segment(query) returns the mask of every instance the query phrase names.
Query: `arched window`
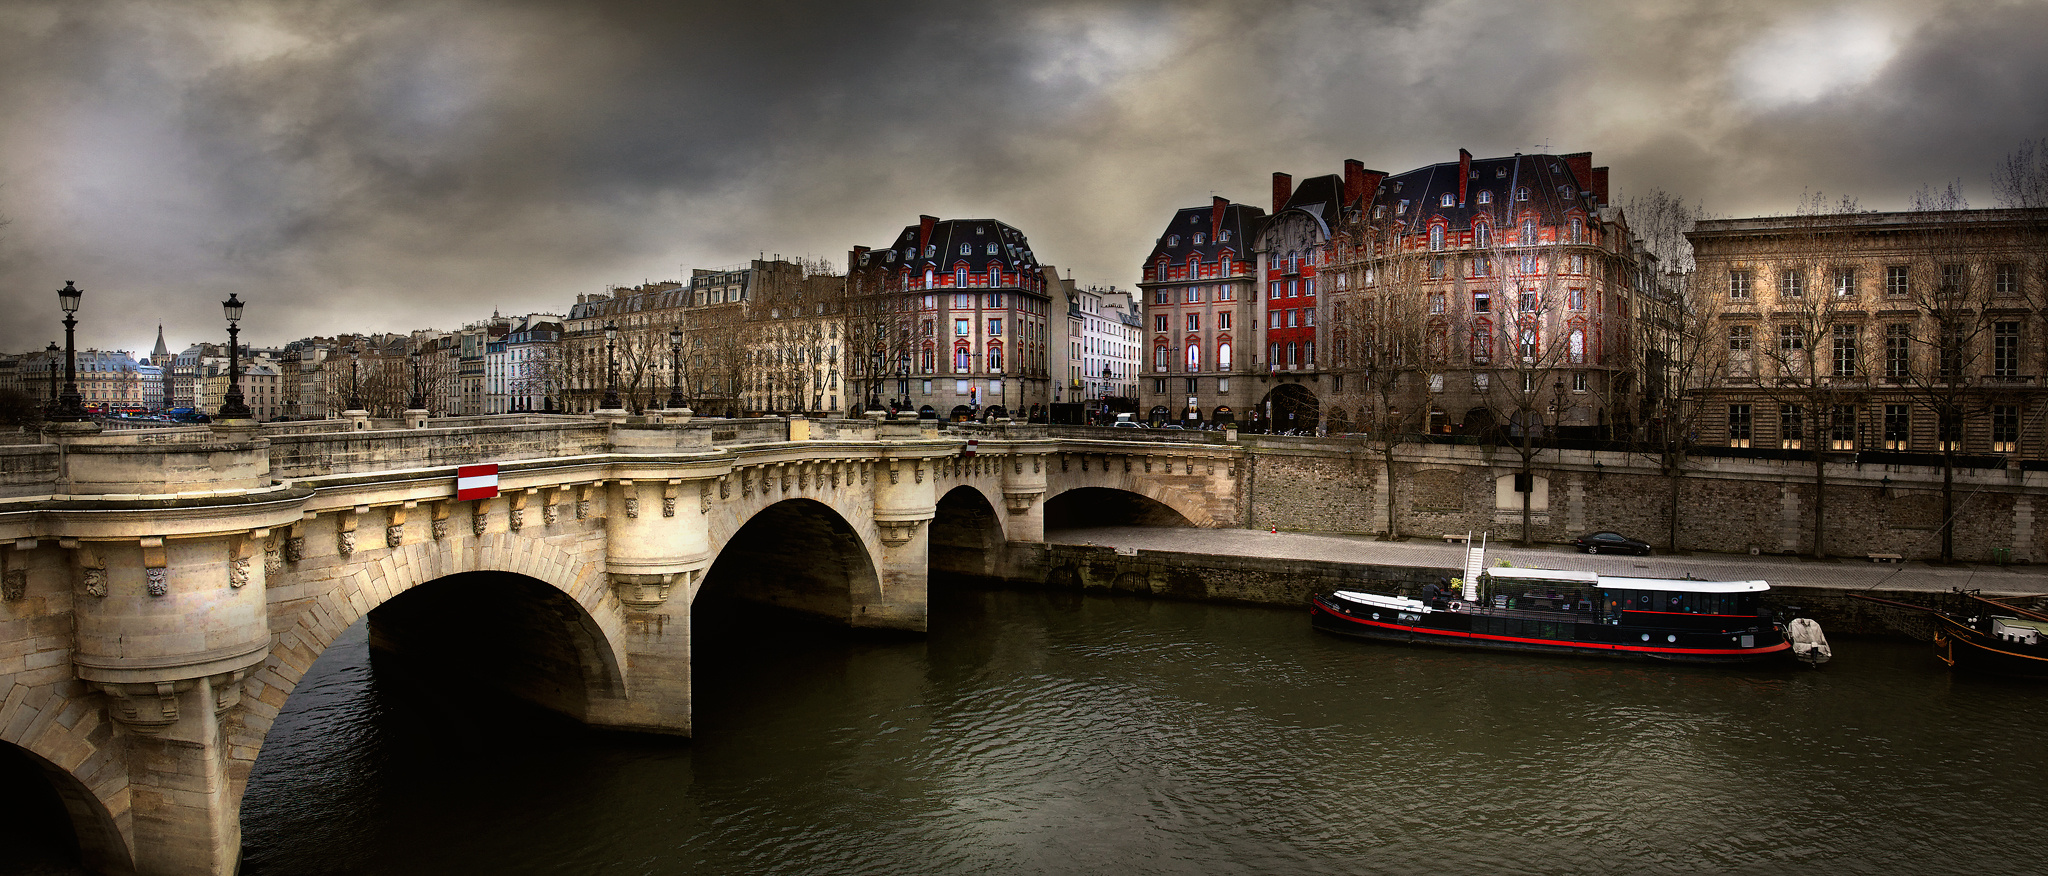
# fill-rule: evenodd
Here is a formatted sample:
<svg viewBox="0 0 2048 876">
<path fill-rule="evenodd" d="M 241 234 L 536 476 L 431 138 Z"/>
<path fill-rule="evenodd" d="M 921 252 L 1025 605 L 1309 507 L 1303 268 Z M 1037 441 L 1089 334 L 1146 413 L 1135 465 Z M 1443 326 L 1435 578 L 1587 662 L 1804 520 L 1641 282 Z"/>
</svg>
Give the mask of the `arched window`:
<svg viewBox="0 0 2048 876">
<path fill-rule="evenodd" d="M 1195 233 L 1193 241 L 1194 245 L 1199 246 L 1203 245 L 1205 242 L 1205 235 L 1202 233 Z"/>
<path fill-rule="evenodd" d="M 1001 271 L 1000 266 L 991 266 L 988 271 L 988 285 L 992 287 L 1001 286 Z"/>
<path fill-rule="evenodd" d="M 971 255 L 971 244 L 963 243 L 960 248 L 960 254 L 963 255 Z"/>
<path fill-rule="evenodd" d="M 1474 238 L 1475 246 L 1483 248 L 1492 246 L 1490 225 L 1484 221 L 1474 224 Z"/>
<path fill-rule="evenodd" d="M 1429 231 L 1429 247 L 1431 251 L 1440 251 L 1444 249 L 1445 239 L 1445 230 L 1443 225 L 1432 225 Z"/>
<path fill-rule="evenodd" d="M 971 369 L 971 351 L 965 344 L 955 347 L 955 356 L 954 367 L 956 372 L 965 373 Z"/>
<path fill-rule="evenodd" d="M 991 343 L 988 348 L 987 356 L 988 360 L 988 371 L 993 372 L 1001 372 L 1003 368 L 1002 349 L 1000 343 Z"/>
<path fill-rule="evenodd" d="M 1537 241 L 1537 223 L 1535 217 L 1523 217 L 1518 243 L 1522 245 L 1534 245 Z"/>
<path fill-rule="evenodd" d="M 1569 339 L 1570 360 L 1572 364 L 1584 364 L 1586 354 L 1585 345 L 1586 339 L 1584 330 L 1575 328 L 1570 332 Z"/>
<path fill-rule="evenodd" d="M 967 284 L 967 269 L 964 267 L 959 267 L 955 269 L 954 285 L 957 287 L 965 287 Z"/>
<path fill-rule="evenodd" d="M 1189 338 L 1185 349 L 1186 369 L 1190 373 L 1202 371 L 1202 348 L 1198 338 Z"/>
<path fill-rule="evenodd" d="M 931 346 L 927 346 L 922 349 L 920 365 L 922 373 L 931 373 L 935 372 L 935 348 Z"/>
<path fill-rule="evenodd" d="M 1476 361 L 1483 362 L 1490 361 L 1493 341 L 1491 320 L 1479 319 L 1474 322 L 1471 330 L 1470 347 L 1471 356 Z"/>
<path fill-rule="evenodd" d="M 1528 187 L 1518 187 L 1516 190 L 1516 201 L 1527 201 L 1529 198 L 1529 191 Z"/>
<path fill-rule="evenodd" d="M 1477 202 L 1482 205 L 1490 204 L 1492 200 L 1491 190 L 1482 190 L 1477 193 Z"/>
<path fill-rule="evenodd" d="M 1570 242 L 1575 243 L 1582 242 L 1584 230 L 1584 220 L 1579 217 L 1572 217 L 1569 222 L 1569 236 Z"/>
<path fill-rule="evenodd" d="M 1219 371 L 1230 371 L 1232 356 L 1231 357 L 1232 343 L 1226 339 L 1218 341 L 1217 356 L 1217 366 Z"/>
</svg>

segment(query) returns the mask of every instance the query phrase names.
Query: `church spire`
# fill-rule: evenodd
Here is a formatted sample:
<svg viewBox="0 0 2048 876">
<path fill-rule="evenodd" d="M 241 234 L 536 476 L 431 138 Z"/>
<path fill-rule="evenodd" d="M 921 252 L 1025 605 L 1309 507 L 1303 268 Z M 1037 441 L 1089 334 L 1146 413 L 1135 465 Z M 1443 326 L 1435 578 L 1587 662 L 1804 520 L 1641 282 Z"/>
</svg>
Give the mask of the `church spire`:
<svg viewBox="0 0 2048 876">
<path fill-rule="evenodd" d="M 164 338 L 162 325 L 159 323 L 156 342 L 150 357 L 151 364 L 167 368 L 171 359 L 171 355 Z"/>
</svg>

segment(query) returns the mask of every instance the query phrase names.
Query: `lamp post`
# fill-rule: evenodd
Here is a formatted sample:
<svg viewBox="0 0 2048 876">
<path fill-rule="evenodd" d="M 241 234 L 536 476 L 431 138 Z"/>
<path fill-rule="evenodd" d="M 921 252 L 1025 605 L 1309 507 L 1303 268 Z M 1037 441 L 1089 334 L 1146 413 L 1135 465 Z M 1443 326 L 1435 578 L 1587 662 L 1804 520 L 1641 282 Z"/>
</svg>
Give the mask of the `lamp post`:
<svg viewBox="0 0 2048 876">
<path fill-rule="evenodd" d="M 230 364 L 229 370 L 230 384 L 218 413 L 220 419 L 248 419 L 253 415 L 246 404 L 239 383 L 238 333 L 238 322 L 242 315 L 244 305 L 235 293 L 231 293 L 230 298 L 222 303 L 228 321 Z"/>
<path fill-rule="evenodd" d="M 622 403 L 618 393 L 617 380 L 618 374 L 615 353 L 615 344 L 618 334 L 618 329 L 615 323 L 609 321 L 602 327 L 606 341 L 607 361 L 606 390 L 600 404 L 600 409 L 622 409 Z"/>
<path fill-rule="evenodd" d="M 58 422 L 83 422 L 88 420 L 76 382 L 75 330 L 76 322 L 74 315 L 81 303 L 82 290 L 77 289 L 72 281 L 67 281 L 66 286 L 58 292 L 61 308 L 66 314 L 64 321 L 66 330 L 65 355 L 65 380 L 63 390 L 58 399 L 55 412 L 51 419 Z"/>
<path fill-rule="evenodd" d="M 681 410 L 685 405 L 682 390 L 680 367 L 680 354 L 682 343 L 682 333 L 680 328 L 672 328 L 669 334 L 671 353 L 671 376 L 672 384 L 668 399 L 668 407 Z"/>
<path fill-rule="evenodd" d="M 346 350 L 350 356 L 351 370 L 351 377 L 347 410 L 363 410 L 363 404 L 360 397 L 359 362 L 360 358 L 360 348 L 353 344 Z"/>
<path fill-rule="evenodd" d="M 409 353 L 412 376 L 412 392 L 409 402 L 409 410 L 426 410 L 426 400 L 424 394 L 424 385 L 422 377 L 420 349 L 416 345 Z"/>
</svg>

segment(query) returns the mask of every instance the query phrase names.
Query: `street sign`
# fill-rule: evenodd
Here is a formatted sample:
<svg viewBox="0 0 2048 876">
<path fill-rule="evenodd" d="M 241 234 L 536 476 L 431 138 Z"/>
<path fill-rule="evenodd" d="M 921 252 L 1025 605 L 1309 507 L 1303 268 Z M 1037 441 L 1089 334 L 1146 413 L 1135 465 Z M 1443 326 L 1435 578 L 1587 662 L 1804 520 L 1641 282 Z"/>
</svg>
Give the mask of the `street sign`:
<svg viewBox="0 0 2048 876">
<path fill-rule="evenodd" d="M 499 495 L 498 465 L 494 464 L 473 465 L 459 466 L 457 470 L 457 500 L 476 500 L 493 498 Z"/>
</svg>

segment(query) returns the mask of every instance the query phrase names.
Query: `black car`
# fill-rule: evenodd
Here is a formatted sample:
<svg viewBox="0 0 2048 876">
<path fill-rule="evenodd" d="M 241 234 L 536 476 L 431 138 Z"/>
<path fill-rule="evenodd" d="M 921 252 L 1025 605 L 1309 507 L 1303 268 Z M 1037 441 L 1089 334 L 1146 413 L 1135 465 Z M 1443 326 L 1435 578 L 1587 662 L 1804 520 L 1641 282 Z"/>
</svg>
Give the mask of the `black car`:
<svg viewBox="0 0 2048 876">
<path fill-rule="evenodd" d="M 1640 555 L 1647 555 L 1652 551 L 1649 544 L 1612 531 L 1600 531 L 1579 536 L 1572 541 L 1573 545 L 1590 554 L 1595 554 L 1604 551 L 1634 553 Z"/>
</svg>

